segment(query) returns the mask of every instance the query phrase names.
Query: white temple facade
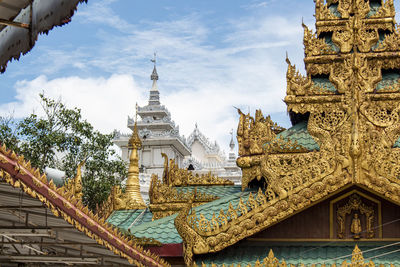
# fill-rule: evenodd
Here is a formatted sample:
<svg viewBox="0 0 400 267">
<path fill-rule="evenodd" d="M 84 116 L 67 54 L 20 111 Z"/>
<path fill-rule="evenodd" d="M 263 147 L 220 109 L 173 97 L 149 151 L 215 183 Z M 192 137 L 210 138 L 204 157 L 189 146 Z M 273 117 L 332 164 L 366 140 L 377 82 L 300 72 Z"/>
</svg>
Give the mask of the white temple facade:
<svg viewBox="0 0 400 267">
<path fill-rule="evenodd" d="M 228 158 L 216 142 L 211 142 L 199 129 L 196 122 L 195 128 L 188 138 L 187 143 L 192 152 L 190 156 L 185 157 L 183 164 L 183 168 L 189 169 L 196 173 L 203 174 L 210 172 L 222 178 L 228 179 L 232 181 L 236 184 L 240 184 L 241 178 L 241 169 L 236 164 L 236 155 L 234 151 L 235 144 L 233 138 L 232 131 L 231 133 L 230 150 Z"/>
<path fill-rule="evenodd" d="M 215 175 L 232 180 L 236 183 L 240 183 L 241 177 L 241 169 L 236 166 L 236 156 L 233 151 L 234 147 L 233 136 L 230 145 L 231 151 L 228 160 L 216 142 L 213 143 L 200 132 L 196 124 L 195 129 L 187 140 L 179 134 L 179 127 L 172 121 L 170 113 L 166 107 L 160 103 L 160 98 L 157 84 L 158 76 L 155 64 L 151 77 L 153 83 L 150 92 L 149 100 L 147 105 L 142 107 L 137 107 L 137 116 L 141 119 L 128 117 L 128 126 L 132 131 L 136 119 L 138 131 L 142 142 L 142 149 L 139 151 L 140 181 L 141 192 L 144 199 L 148 201 L 148 194 L 151 176 L 153 173 L 162 178 L 164 163 L 161 153 L 165 153 L 169 159 L 174 159 L 180 168 L 185 168 L 190 169 L 197 173 L 204 173 L 211 172 Z M 122 134 L 116 130 L 115 134 L 114 143 L 122 150 L 122 158 L 128 162 L 129 155 L 128 142 L 130 134 Z"/>
</svg>

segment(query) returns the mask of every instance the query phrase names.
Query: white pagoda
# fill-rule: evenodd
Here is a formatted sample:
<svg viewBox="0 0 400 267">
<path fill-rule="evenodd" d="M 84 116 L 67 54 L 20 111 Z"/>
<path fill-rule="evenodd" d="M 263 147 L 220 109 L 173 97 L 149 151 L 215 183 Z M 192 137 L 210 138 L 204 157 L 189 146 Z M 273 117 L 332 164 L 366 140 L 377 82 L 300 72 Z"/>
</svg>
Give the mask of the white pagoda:
<svg viewBox="0 0 400 267">
<path fill-rule="evenodd" d="M 140 179 L 141 192 L 146 200 L 148 197 L 148 193 L 150 178 L 153 173 L 162 176 L 164 159 L 162 158 L 161 153 L 165 153 L 170 159 L 174 159 L 180 168 L 185 157 L 192 155 L 184 137 L 180 135 L 179 128 L 171 119 L 171 115 L 167 108 L 161 104 L 157 85 L 158 77 L 156 66 L 154 63 L 154 68 L 151 75 L 152 85 L 149 98 L 148 105 L 141 107 L 137 107 L 137 115 L 141 117 L 137 122 L 137 126 L 142 143 L 142 148 L 139 153 Z M 122 158 L 128 160 L 129 151 L 128 146 L 129 135 L 121 134 L 117 131 L 114 142 L 122 150 Z M 133 118 L 128 117 L 128 128 L 133 129 L 135 121 Z"/>
</svg>

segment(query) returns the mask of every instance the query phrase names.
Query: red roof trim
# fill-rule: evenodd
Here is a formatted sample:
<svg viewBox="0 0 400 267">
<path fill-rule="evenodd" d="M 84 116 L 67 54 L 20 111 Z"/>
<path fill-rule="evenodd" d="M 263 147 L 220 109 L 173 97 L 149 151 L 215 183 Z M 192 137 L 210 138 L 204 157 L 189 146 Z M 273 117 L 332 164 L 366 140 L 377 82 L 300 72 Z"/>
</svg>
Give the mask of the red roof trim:
<svg viewBox="0 0 400 267">
<path fill-rule="evenodd" d="M 113 252 L 131 260 L 133 259 L 147 266 L 169 266 L 165 261 L 158 259 L 158 257 L 129 240 L 118 231 L 105 223 L 100 222 L 104 219 L 99 219 L 78 201 L 67 193 L 63 195 L 62 190 L 57 190 L 52 182 L 47 182 L 45 175 L 40 175 L 39 171 L 31 168 L 29 163 L 24 162 L 23 157 L 18 157 L 14 152 L 6 151 L 4 145 L 0 150 L 0 168 L 10 175 L 15 182 L 11 184 L 15 187 L 24 187 L 24 185 L 35 192 L 30 195 L 34 197 L 36 193 L 42 195 L 44 199 L 38 198 L 51 208 L 52 205 L 56 210 L 51 209 L 55 215 L 59 217 L 59 211 L 66 221 L 73 225 L 79 230 L 83 232 L 90 237 L 96 239 L 97 242 L 101 243 Z M 93 234 L 99 237 L 102 240 L 97 240 Z M 68 220 L 69 216 L 72 220 Z"/>
</svg>

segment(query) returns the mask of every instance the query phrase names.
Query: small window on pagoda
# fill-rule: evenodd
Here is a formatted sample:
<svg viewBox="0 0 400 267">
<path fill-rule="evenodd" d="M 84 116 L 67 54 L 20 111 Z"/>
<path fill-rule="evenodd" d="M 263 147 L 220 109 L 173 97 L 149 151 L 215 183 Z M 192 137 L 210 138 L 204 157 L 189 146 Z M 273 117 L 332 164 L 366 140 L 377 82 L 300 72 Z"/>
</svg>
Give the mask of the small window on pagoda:
<svg viewBox="0 0 400 267">
<path fill-rule="evenodd" d="M 188 167 L 188 170 L 194 170 L 194 167 L 191 163 Z"/>
</svg>

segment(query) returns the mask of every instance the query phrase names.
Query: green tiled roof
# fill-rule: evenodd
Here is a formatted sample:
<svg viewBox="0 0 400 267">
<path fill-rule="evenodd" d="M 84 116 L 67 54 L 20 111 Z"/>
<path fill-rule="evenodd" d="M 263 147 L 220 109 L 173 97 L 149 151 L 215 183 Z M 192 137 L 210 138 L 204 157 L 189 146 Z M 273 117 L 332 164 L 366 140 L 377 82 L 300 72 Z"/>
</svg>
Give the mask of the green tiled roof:
<svg viewBox="0 0 400 267">
<path fill-rule="evenodd" d="M 277 139 L 281 136 L 286 140 L 291 140 L 292 142 L 297 141 L 298 144 L 304 147 L 310 151 L 317 150 L 319 150 L 319 146 L 308 132 L 307 127 L 307 122 L 301 122 L 284 131 L 277 135 Z M 396 148 L 400 148 L 400 136 L 397 141 L 395 143 L 393 147 Z M 399 77 L 400 79 L 400 74 Z"/>
<path fill-rule="evenodd" d="M 176 189 L 180 192 L 184 192 L 193 191 L 195 187 L 196 188 L 198 192 L 204 193 L 222 198 L 228 196 L 229 196 L 235 193 L 241 192 L 241 187 L 240 185 L 236 186 L 229 185 L 225 186 L 221 185 L 217 185 L 215 186 L 196 186 L 180 187 L 176 187 Z"/>
<path fill-rule="evenodd" d="M 113 211 L 113 213 L 108 217 L 107 222 L 117 227 L 125 230 L 131 227 L 132 227 L 148 222 L 152 220 L 152 214 L 148 209 L 144 210 L 142 209 L 140 210 L 123 210 Z"/>
<path fill-rule="evenodd" d="M 286 243 L 282 243 L 268 244 L 260 246 L 251 246 L 240 243 L 213 254 L 201 255 L 195 257 L 196 264 L 201 264 L 203 261 L 206 265 L 213 263 L 219 265 L 240 264 L 245 267 L 248 264 L 254 265 L 257 260 L 261 261 L 268 256 L 269 250 L 272 249 L 276 258 L 281 261 L 284 260 L 288 265 L 292 264 L 298 267 L 300 263 L 310 266 L 313 264 L 320 266 L 324 264 L 330 265 L 335 264 L 340 267 L 344 260 L 351 261 L 351 255 L 354 249 L 356 243 L 313 243 L 308 244 L 306 243 L 294 243 L 290 244 Z M 381 242 L 369 242 L 366 244 L 358 244 L 366 261 L 373 260 L 376 266 L 382 264 L 387 267 L 391 262 L 395 266 L 400 266 L 400 250 L 400 245 L 388 246 L 378 249 L 377 248 L 390 244 Z"/>
<path fill-rule="evenodd" d="M 177 214 L 160 219 L 146 223 L 136 226 L 130 228 L 130 232 L 137 237 L 141 237 L 152 238 L 157 240 L 162 243 L 181 243 L 182 239 L 176 230 L 174 225 L 174 221 L 177 215 Z M 246 191 L 233 193 L 228 196 L 194 208 L 199 216 L 201 212 L 207 219 L 211 219 L 214 212 L 217 216 L 222 208 L 225 212 L 229 209 L 229 204 L 231 201 L 235 209 L 241 197 L 246 199 L 253 190 L 249 189 Z"/>
<path fill-rule="evenodd" d="M 297 141 L 298 144 L 307 149 L 311 151 L 315 150 L 319 150 L 319 146 L 308 132 L 307 127 L 307 122 L 301 122 L 284 131 L 277 135 L 277 138 L 283 137 L 283 139 L 293 141 L 291 142 Z"/>
</svg>

